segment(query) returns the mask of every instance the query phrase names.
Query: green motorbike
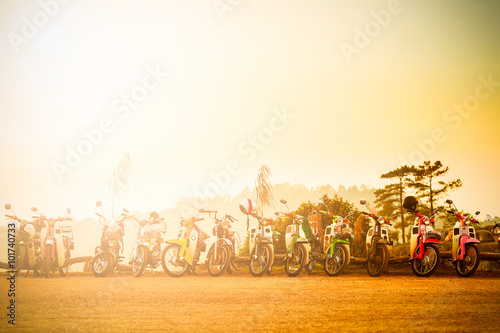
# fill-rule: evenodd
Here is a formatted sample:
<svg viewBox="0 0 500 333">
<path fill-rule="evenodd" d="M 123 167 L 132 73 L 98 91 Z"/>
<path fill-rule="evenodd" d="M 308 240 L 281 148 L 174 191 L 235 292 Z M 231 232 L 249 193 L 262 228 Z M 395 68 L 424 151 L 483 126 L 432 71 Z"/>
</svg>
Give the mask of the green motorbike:
<svg viewBox="0 0 500 333">
<path fill-rule="evenodd" d="M 348 218 L 354 214 L 351 211 L 346 217 L 338 216 L 333 216 L 333 221 L 331 225 L 325 228 L 324 245 L 325 252 L 324 257 L 324 267 L 325 273 L 329 276 L 339 276 L 350 262 L 350 243 L 353 239 L 353 235 Z"/>
</svg>

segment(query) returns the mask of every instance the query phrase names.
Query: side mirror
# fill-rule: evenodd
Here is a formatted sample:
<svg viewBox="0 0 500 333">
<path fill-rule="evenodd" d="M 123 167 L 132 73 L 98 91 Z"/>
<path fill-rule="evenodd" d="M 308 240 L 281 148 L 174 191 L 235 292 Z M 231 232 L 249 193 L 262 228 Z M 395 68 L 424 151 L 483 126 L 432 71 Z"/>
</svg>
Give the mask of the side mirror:
<svg viewBox="0 0 500 333">
<path fill-rule="evenodd" d="M 446 203 L 450 205 L 453 204 L 453 200 L 449 199 L 448 200 L 447 198 Z"/>
<path fill-rule="evenodd" d="M 101 201 L 97 201 L 96 206 L 98 207 L 102 206 L 102 202 Z"/>
<path fill-rule="evenodd" d="M 128 214 L 130 212 L 126 209 L 123 209 L 124 212 Z"/>
<path fill-rule="evenodd" d="M 492 220 L 492 217 L 488 214 L 487 213 L 486 218 L 489 222 L 490 221 Z"/>
<path fill-rule="evenodd" d="M 71 210 L 69 207 L 67 210 L 68 215 L 69 214 L 71 214 Z"/>
<path fill-rule="evenodd" d="M 279 212 L 275 212 L 275 215 L 278 216 L 279 216 Z"/>
<path fill-rule="evenodd" d="M 281 203 L 286 205 L 287 203 L 287 201 L 283 199 L 280 200 Z"/>
<path fill-rule="evenodd" d="M 36 212 L 37 212 L 37 208 L 35 207 L 33 207 L 32 206 L 31 211 Z"/>
<path fill-rule="evenodd" d="M 367 202 L 367 200 L 365 199 L 361 199 L 360 202 L 361 205 L 365 205 Z"/>
<path fill-rule="evenodd" d="M 11 205 L 10 204 L 6 204 L 5 207 L 6 210 L 10 210 L 11 209 Z"/>
<path fill-rule="evenodd" d="M 480 215 L 480 211 L 476 211 L 475 215 L 477 216 Z"/>
</svg>

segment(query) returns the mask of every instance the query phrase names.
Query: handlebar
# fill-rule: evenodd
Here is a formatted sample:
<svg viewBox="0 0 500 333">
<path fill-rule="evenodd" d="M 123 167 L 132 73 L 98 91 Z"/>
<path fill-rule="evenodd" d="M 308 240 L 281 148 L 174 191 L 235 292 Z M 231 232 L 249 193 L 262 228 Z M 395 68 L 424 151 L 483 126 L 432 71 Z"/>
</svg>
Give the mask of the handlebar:
<svg viewBox="0 0 500 333">
<path fill-rule="evenodd" d="M 448 213 L 454 215 L 456 214 L 452 211 L 450 210 L 449 210 L 447 210 Z"/>
</svg>

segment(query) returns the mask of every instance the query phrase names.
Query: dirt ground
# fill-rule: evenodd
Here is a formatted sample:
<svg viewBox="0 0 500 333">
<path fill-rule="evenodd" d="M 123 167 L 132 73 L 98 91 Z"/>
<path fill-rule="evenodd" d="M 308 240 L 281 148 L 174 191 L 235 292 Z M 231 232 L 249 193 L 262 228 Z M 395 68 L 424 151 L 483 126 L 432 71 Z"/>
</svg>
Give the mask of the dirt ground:
<svg viewBox="0 0 500 333">
<path fill-rule="evenodd" d="M 58 277 L 50 278 L 19 277 L 16 283 L 16 331 L 98 332 L 107 331 L 225 332 L 266 331 L 362 331 L 366 332 L 389 331 L 413 331 L 417 332 L 440 331 L 498 332 L 498 314 L 500 310 L 500 273 L 477 272 L 472 278 L 460 278 L 452 271 L 439 271 L 430 278 L 415 278 L 409 268 L 400 272 L 391 272 L 379 278 L 371 278 L 361 269 L 351 269 L 340 277 L 327 277 L 323 271 L 309 277 L 305 272 L 295 278 L 289 278 L 284 274 L 255 278 L 247 273 L 239 272 L 232 276 L 224 275 L 216 279 L 203 273 L 176 278 L 161 274 L 153 276 L 149 270 L 144 277 L 135 278 L 127 274 L 98 279 L 87 273 L 71 273 L 65 278 Z M 0 282 L 2 311 L 0 331 L 12 331 L 12 325 L 7 325 L 6 312 L 8 282 L 3 272 Z"/>
</svg>

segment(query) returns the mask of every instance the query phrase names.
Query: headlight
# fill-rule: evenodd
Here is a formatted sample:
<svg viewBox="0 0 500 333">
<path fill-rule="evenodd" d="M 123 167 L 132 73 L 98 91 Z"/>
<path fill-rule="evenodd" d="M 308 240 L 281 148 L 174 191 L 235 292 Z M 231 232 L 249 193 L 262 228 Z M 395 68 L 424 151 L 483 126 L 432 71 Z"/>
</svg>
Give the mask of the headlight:
<svg viewBox="0 0 500 333">
<path fill-rule="evenodd" d="M 260 220 L 259 223 L 260 225 L 264 226 L 268 226 L 269 224 L 269 223 L 268 219 L 264 218 Z"/>
</svg>

